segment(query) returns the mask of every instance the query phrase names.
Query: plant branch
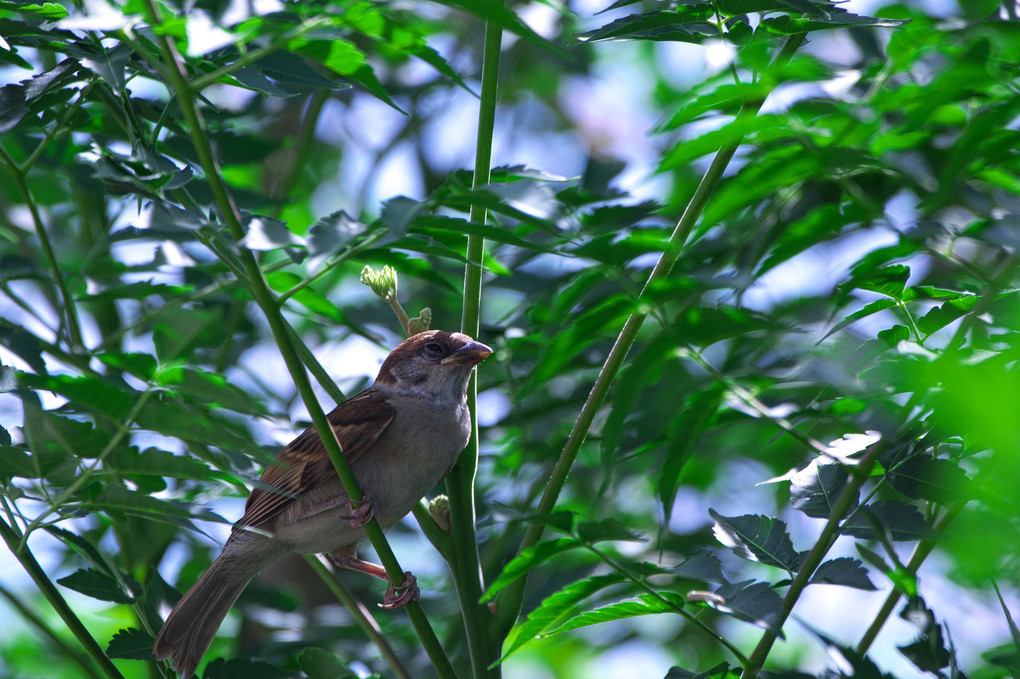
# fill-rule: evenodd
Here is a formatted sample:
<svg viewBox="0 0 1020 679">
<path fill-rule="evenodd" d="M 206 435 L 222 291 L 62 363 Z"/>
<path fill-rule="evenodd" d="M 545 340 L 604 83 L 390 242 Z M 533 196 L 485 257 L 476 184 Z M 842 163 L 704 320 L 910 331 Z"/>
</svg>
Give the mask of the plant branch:
<svg viewBox="0 0 1020 679">
<path fill-rule="evenodd" d="M 450 536 L 453 558 L 450 562 L 468 641 L 474 678 L 497 677 L 502 673 L 498 666 L 491 667 L 498 658 L 503 635 L 490 628 L 491 614 L 488 608 L 479 603 L 484 589 L 484 575 L 481 571 L 475 523 L 476 513 L 474 485 L 478 467 L 478 430 L 476 412 L 477 390 L 477 370 L 471 377 L 468 389 L 468 403 L 471 414 L 471 433 L 469 442 L 447 479 L 451 519 Z M 478 189 L 489 184 L 501 47 L 502 28 L 496 21 L 486 21 L 485 28 L 482 69 L 482 77 L 472 187 Z M 476 338 L 480 327 L 480 309 L 484 240 L 481 236 L 472 234 L 467 239 L 461 329 Z M 469 215 L 470 222 L 484 223 L 487 218 L 486 208 L 473 203 Z"/>
<path fill-rule="evenodd" d="M 81 330 L 76 308 L 72 297 L 63 276 L 61 267 L 57 259 L 42 219 L 33 194 L 26 180 L 25 174 L 14 160 L 0 146 L 0 157 L 8 164 L 18 189 L 21 194 L 30 213 L 36 233 L 45 256 L 51 268 L 55 284 L 59 292 L 64 309 L 63 313 L 67 326 L 69 340 L 72 351 L 84 348 Z"/>
<path fill-rule="evenodd" d="M 98 666 L 104 675 L 113 679 L 124 679 L 122 675 L 66 601 L 46 574 L 26 544 L 22 544 L 22 537 L 13 527 L 0 520 L 0 535 L 12 553 L 32 579 L 35 584 L 89 656 Z"/>
<path fill-rule="evenodd" d="M 333 430 L 317 400 L 278 304 L 252 252 L 244 247 L 236 250 L 246 273 L 245 285 L 263 312 L 289 372 L 346 492 L 355 506 L 360 505 L 363 495 Z M 215 201 L 235 242 L 240 242 L 245 236 L 237 206 L 227 187 L 214 154 L 194 91 L 189 82 L 183 60 L 172 41 L 162 35 L 157 37 L 168 72 L 171 86 L 177 97 L 199 159 Z M 425 649 L 441 677 L 456 676 L 418 601 L 404 607 Z M 364 528 L 382 563 L 392 584 L 398 588 L 404 581 L 403 572 L 377 521 L 374 517 Z M 156 27 L 163 21 L 155 0 L 143 0 L 148 21 Z"/>
</svg>

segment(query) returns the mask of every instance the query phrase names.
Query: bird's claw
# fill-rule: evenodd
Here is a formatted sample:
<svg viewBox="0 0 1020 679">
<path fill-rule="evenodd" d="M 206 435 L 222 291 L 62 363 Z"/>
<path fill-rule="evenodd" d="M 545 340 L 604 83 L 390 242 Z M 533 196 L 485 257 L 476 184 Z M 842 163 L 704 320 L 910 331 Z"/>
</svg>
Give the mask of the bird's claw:
<svg viewBox="0 0 1020 679">
<path fill-rule="evenodd" d="M 351 514 L 343 517 L 344 518 L 350 520 L 351 526 L 356 529 L 360 529 L 369 523 L 374 516 L 376 509 L 376 505 L 367 492 L 365 492 L 359 505 L 355 507 L 353 502 L 349 501 L 349 505 L 351 508 Z"/>
<path fill-rule="evenodd" d="M 403 607 L 410 603 L 419 600 L 420 596 L 420 591 L 416 583 L 416 578 L 411 572 L 403 572 L 404 582 L 399 586 L 394 586 L 391 581 L 384 595 L 384 602 L 378 605 L 384 609 L 391 610 Z"/>
</svg>

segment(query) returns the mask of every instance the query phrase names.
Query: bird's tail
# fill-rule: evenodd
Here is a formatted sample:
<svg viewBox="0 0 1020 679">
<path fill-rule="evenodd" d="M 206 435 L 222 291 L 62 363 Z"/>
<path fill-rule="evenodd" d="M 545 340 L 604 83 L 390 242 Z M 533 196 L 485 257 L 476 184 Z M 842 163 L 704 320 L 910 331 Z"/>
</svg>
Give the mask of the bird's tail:
<svg viewBox="0 0 1020 679">
<path fill-rule="evenodd" d="M 221 623 L 243 590 L 262 564 L 252 564 L 253 568 L 239 565 L 237 557 L 225 553 L 220 555 L 181 599 L 170 613 L 157 636 L 153 649 L 155 656 L 158 660 L 169 659 L 174 670 L 188 677 L 193 675 L 202 657 L 208 649 Z"/>
</svg>

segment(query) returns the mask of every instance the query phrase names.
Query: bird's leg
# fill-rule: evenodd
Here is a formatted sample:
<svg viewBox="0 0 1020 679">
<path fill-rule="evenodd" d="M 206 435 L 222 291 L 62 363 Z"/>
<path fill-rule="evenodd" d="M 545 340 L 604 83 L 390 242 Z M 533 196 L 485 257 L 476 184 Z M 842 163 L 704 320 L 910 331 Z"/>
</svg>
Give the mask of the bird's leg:
<svg viewBox="0 0 1020 679">
<path fill-rule="evenodd" d="M 379 606 L 385 609 L 394 609 L 402 607 L 420 598 L 420 591 L 416 583 L 416 577 L 410 572 L 403 572 L 404 581 L 401 585 L 395 586 L 382 566 L 359 559 L 354 555 L 353 545 L 335 551 L 327 555 L 335 567 L 353 570 L 386 580 L 389 584 L 384 596 L 384 602 Z"/>
</svg>

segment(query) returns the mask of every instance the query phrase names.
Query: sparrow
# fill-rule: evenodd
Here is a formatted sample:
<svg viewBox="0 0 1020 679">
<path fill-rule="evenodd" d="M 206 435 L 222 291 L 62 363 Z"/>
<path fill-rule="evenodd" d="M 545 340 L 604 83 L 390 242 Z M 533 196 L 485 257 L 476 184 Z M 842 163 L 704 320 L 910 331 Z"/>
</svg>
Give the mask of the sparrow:
<svg viewBox="0 0 1020 679">
<path fill-rule="evenodd" d="M 492 353 L 490 348 L 461 333 L 430 330 L 407 338 L 388 355 L 371 387 L 337 406 L 327 417 L 365 497 L 362 503 L 351 503 L 314 427 L 310 427 L 280 451 L 249 496 L 242 518 L 235 524 L 219 556 L 173 608 L 158 634 L 152 650 L 158 660 L 169 659 L 174 670 L 191 677 L 209 646 L 219 626 L 245 587 L 265 566 L 288 552 L 328 554 L 335 565 L 376 576 L 389 582 L 382 606 L 395 609 L 419 598 L 413 575 L 406 572 L 404 585 L 395 589 L 382 566 L 357 559 L 355 546 L 365 538 L 364 526 L 374 516 L 386 531 L 409 512 L 449 471 L 468 442 L 472 424 L 465 394 L 472 369 Z"/>
</svg>

